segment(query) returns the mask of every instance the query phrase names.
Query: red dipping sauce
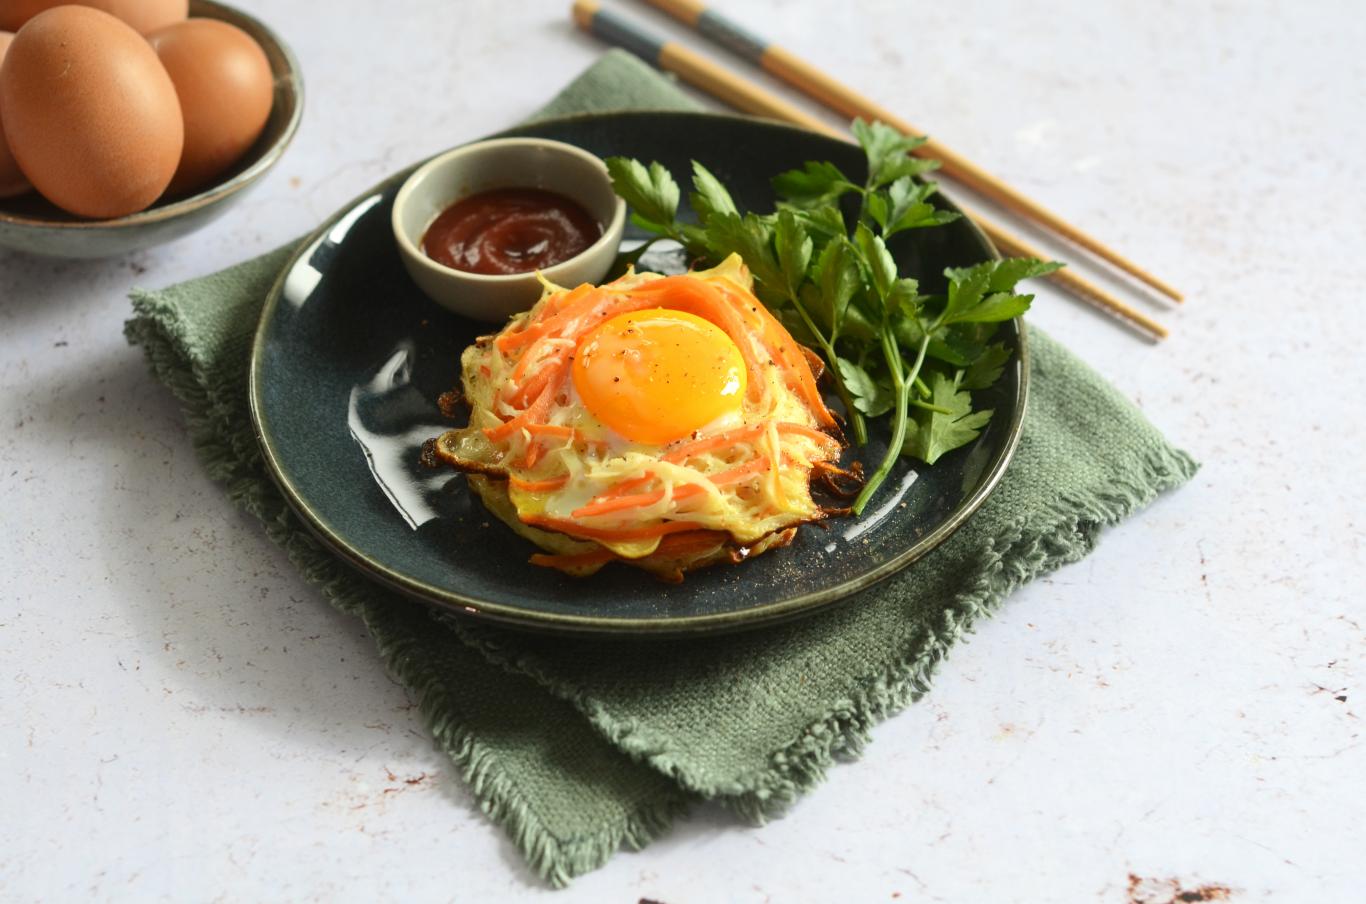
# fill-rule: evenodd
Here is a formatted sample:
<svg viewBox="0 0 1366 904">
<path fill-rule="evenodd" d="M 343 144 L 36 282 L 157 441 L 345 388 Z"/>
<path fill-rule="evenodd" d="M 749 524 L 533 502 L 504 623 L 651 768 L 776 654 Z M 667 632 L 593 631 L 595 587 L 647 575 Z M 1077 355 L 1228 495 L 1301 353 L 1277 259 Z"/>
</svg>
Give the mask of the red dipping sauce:
<svg viewBox="0 0 1366 904">
<path fill-rule="evenodd" d="M 438 263 L 462 271 L 490 275 L 519 274 L 552 266 L 585 251 L 603 234 L 603 228 L 578 203 L 559 194 L 539 189 L 509 188 L 486 191 L 460 200 L 441 213 L 426 230 L 421 243 L 422 252 Z"/>
</svg>

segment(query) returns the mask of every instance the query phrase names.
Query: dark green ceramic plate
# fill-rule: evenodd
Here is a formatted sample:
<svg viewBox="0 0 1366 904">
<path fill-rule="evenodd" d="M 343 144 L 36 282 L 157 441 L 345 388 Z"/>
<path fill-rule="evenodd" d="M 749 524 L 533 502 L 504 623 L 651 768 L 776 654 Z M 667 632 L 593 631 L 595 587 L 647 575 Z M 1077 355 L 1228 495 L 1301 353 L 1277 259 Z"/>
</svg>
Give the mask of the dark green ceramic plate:
<svg viewBox="0 0 1366 904">
<path fill-rule="evenodd" d="M 364 573 L 417 598 L 471 616 L 542 629 L 629 635 L 681 634 L 749 627 L 812 611 L 845 598 L 908 565 L 948 537 L 983 502 L 1002 474 L 1018 437 L 1026 396 L 1025 346 L 1017 321 L 1000 331 L 1017 354 L 983 403 L 997 412 L 979 440 L 927 467 L 901 463 L 863 517 L 803 528 L 794 545 L 742 564 L 695 572 L 681 585 L 664 585 L 635 570 L 615 565 L 584 581 L 526 564 L 534 548 L 489 515 L 456 473 L 427 471 L 417 463 L 420 445 L 451 426 L 437 411 L 436 397 L 459 383 L 459 352 L 489 327 L 461 319 L 427 300 L 405 274 L 390 231 L 390 204 L 407 172 L 397 174 L 341 211 L 302 246 L 280 278 L 266 303 L 253 351 L 251 391 L 253 415 L 268 466 L 296 510 L 325 542 Z M 601 156 L 620 154 L 658 160 L 680 175 L 697 158 L 732 187 L 742 208 L 770 208 L 769 177 L 811 159 L 834 161 L 848 173 L 862 172 L 862 153 L 853 146 L 786 126 L 704 114 L 630 113 L 585 116 L 539 123 L 506 133 L 569 141 Z M 992 246 L 970 222 L 961 220 L 944 227 L 903 234 L 893 243 L 900 267 L 932 289 L 942 288 L 942 270 L 994 256 Z M 879 461 L 883 449 L 874 443 L 859 452 L 864 461 Z"/>
</svg>

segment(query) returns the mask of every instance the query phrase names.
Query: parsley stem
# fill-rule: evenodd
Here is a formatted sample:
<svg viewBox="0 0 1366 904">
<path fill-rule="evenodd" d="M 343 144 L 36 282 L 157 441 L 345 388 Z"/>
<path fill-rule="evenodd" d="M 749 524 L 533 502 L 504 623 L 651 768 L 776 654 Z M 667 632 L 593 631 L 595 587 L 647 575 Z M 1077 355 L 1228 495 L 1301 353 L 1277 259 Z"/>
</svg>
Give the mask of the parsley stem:
<svg viewBox="0 0 1366 904">
<path fill-rule="evenodd" d="M 902 451 L 907 427 L 909 400 L 909 387 L 917 380 L 926 355 L 929 339 L 928 333 L 922 338 L 915 361 L 908 375 L 903 373 L 903 361 L 890 327 L 884 326 L 881 332 L 881 344 L 892 379 L 895 393 L 895 403 L 892 433 L 886 454 L 876 470 L 866 483 L 851 507 L 852 512 L 857 515 L 862 513 L 868 502 L 886 478 Z"/>
<path fill-rule="evenodd" d="M 866 425 L 862 414 L 854 406 L 851 394 L 845 384 L 838 365 L 838 358 L 832 343 L 821 333 L 795 293 L 789 291 L 788 297 L 807 329 L 821 347 L 838 394 L 845 408 L 848 422 L 853 432 L 855 444 L 861 446 L 867 443 Z"/>
</svg>

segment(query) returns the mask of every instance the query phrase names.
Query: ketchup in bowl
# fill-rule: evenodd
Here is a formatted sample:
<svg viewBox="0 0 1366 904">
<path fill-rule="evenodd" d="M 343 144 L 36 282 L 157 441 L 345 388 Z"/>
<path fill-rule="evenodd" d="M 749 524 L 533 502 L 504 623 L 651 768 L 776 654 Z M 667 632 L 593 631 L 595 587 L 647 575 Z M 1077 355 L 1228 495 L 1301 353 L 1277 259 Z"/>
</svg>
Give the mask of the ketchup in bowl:
<svg viewBox="0 0 1366 904">
<path fill-rule="evenodd" d="M 436 262 L 457 270 L 488 275 L 504 275 L 524 273 L 553 266 L 586 251 L 603 233 L 602 227 L 578 203 L 557 193 L 531 188 L 506 188 L 481 192 L 456 202 L 441 213 L 426 230 L 421 243 L 422 252 Z"/>
</svg>

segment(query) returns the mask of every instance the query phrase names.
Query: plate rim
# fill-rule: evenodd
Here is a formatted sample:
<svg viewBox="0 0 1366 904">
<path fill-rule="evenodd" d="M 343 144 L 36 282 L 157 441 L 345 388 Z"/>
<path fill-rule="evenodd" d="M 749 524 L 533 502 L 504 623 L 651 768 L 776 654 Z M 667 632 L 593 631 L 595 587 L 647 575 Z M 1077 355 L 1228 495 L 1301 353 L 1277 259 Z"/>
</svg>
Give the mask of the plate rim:
<svg viewBox="0 0 1366 904">
<path fill-rule="evenodd" d="M 283 295 L 285 280 L 303 257 L 340 222 L 367 199 L 381 195 L 424 161 L 419 161 L 387 177 L 345 203 L 301 240 L 276 276 L 266 296 L 253 337 L 248 372 L 248 402 L 253 431 L 267 471 L 296 515 L 330 550 L 366 576 L 409 597 L 473 619 L 526 630 L 639 639 L 693 636 L 759 628 L 807 614 L 849 597 L 905 569 L 943 543 L 975 513 L 998 486 L 1018 447 L 1029 396 L 1030 364 L 1027 330 L 1019 316 L 1012 321 L 1018 336 L 1017 366 L 1019 374 L 1014 410 L 1006 429 L 1005 441 L 976 490 L 944 522 L 897 555 L 869 571 L 834 586 L 738 611 L 664 618 L 624 618 L 538 612 L 484 600 L 409 577 L 356 548 L 310 505 L 288 476 L 269 437 L 268 420 L 260 399 L 266 333 Z M 538 119 L 472 142 L 518 133 L 525 128 L 618 118 L 624 115 L 644 115 L 736 121 L 810 135 L 807 130 L 765 118 L 689 111 L 619 110 Z M 1000 252 L 976 222 L 964 214 L 963 219 L 991 258 L 1000 259 Z M 938 196 L 951 210 L 963 211 L 941 191 Z"/>
</svg>

